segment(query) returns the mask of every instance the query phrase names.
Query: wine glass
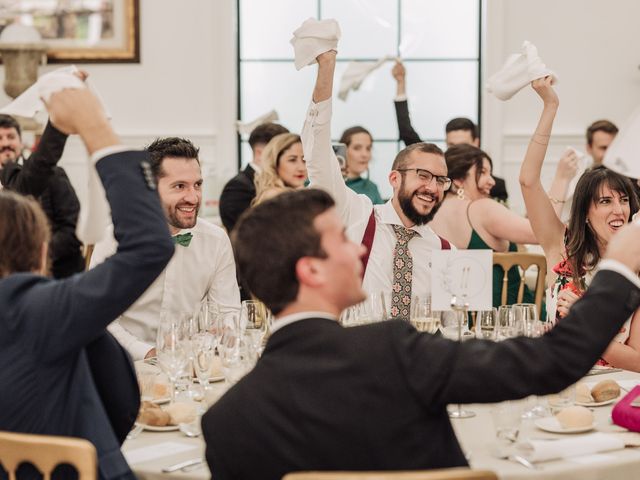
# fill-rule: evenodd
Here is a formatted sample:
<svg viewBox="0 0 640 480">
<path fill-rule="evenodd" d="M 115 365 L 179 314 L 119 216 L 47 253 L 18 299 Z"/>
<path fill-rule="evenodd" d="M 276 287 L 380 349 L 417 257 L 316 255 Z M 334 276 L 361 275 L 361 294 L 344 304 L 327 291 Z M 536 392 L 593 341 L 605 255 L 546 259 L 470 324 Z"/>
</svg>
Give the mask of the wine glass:
<svg viewBox="0 0 640 480">
<path fill-rule="evenodd" d="M 501 305 L 497 311 L 497 332 L 496 336 L 497 340 L 503 340 L 508 338 L 512 338 L 518 335 L 518 331 L 513 319 L 513 313 L 511 305 Z"/>
<path fill-rule="evenodd" d="M 476 337 L 482 339 L 496 340 L 496 326 L 498 315 L 496 308 L 491 308 L 490 310 L 478 311 L 476 317 Z"/>
<path fill-rule="evenodd" d="M 181 374 L 183 374 L 189 363 L 190 347 L 187 336 L 188 324 L 193 315 L 180 314 L 176 314 L 172 312 L 161 312 L 161 316 L 157 332 L 156 347 L 158 362 L 169 378 L 171 385 L 171 402 L 175 402 L 175 389 L 177 380 Z"/>
<path fill-rule="evenodd" d="M 255 356 L 261 350 L 262 344 L 267 328 L 267 312 L 266 308 L 262 302 L 255 300 L 246 300 L 241 303 L 240 320 L 240 325 L 243 327 L 244 335 L 247 341 L 247 345 L 250 350 L 250 355 Z"/>
<path fill-rule="evenodd" d="M 434 334 L 440 328 L 440 317 L 437 313 L 432 311 L 430 299 L 424 296 L 423 297 L 415 296 L 412 299 L 410 313 L 410 323 L 419 331 Z"/>
<path fill-rule="evenodd" d="M 217 343 L 215 336 L 207 332 L 202 332 L 194 335 L 192 339 L 193 354 L 194 358 L 193 364 L 196 375 L 204 393 L 208 384 L 214 362 Z"/>
<path fill-rule="evenodd" d="M 513 321 L 520 334 L 527 336 L 531 336 L 529 334 L 531 329 L 536 327 L 535 326 L 538 321 L 538 314 L 536 305 L 529 303 L 517 303 L 512 305 L 512 309 Z"/>
</svg>

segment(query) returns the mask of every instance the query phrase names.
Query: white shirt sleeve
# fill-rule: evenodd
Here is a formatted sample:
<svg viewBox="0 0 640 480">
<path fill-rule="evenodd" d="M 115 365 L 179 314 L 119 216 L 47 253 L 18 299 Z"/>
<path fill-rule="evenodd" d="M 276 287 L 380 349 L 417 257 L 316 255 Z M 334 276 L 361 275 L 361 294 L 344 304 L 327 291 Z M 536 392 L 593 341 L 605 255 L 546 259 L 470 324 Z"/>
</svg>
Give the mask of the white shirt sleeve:
<svg viewBox="0 0 640 480">
<path fill-rule="evenodd" d="M 311 187 L 321 188 L 331 194 L 336 203 L 336 208 L 343 221 L 347 226 L 369 216 L 373 207 L 371 200 L 365 195 L 360 195 L 347 187 L 341 173 L 339 163 L 332 148 L 331 133 L 332 98 L 318 103 L 311 102 L 306 117 L 301 136 L 303 150 Z"/>
<path fill-rule="evenodd" d="M 605 270 L 609 270 L 618 273 L 626 278 L 640 289 L 640 278 L 630 269 L 625 265 L 617 260 L 609 259 L 605 259 L 598 263 L 598 271 Z"/>
<path fill-rule="evenodd" d="M 107 327 L 109 332 L 113 335 L 123 348 L 128 351 L 134 360 L 143 360 L 149 351 L 155 347 L 153 345 L 146 343 L 140 340 L 121 325 L 118 319 L 117 319 Z"/>
<path fill-rule="evenodd" d="M 207 293 L 207 300 L 215 302 L 218 306 L 221 314 L 226 316 L 229 313 L 238 313 L 240 308 L 240 298 L 239 289 L 237 283 L 236 270 L 233 251 L 228 237 L 225 233 L 217 246 L 217 256 L 218 260 L 215 272 L 213 274 L 213 280 Z"/>
</svg>

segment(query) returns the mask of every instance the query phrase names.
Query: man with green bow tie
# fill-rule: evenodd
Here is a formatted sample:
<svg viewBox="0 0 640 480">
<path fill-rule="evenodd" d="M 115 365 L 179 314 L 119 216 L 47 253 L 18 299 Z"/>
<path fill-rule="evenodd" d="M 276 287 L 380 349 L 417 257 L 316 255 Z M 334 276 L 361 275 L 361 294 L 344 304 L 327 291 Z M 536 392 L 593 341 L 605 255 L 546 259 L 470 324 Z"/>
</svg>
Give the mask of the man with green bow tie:
<svg viewBox="0 0 640 480">
<path fill-rule="evenodd" d="M 165 270 L 129 310 L 119 317 L 109 328 L 111 332 L 136 360 L 155 355 L 154 347 L 158 322 L 162 313 L 179 314 L 192 313 L 198 310 L 203 301 L 213 301 L 217 303 L 223 315 L 239 310 L 240 298 L 236 280 L 234 257 L 228 236 L 223 229 L 198 217 L 202 196 L 202 177 L 198 156 L 199 150 L 189 140 L 172 137 L 155 140 L 147 149 L 151 158 L 149 170 L 144 172 L 148 182 L 156 185 L 161 202 L 175 246 L 175 254 Z M 106 235 L 107 239 L 96 245 L 91 260 L 91 266 L 97 265 L 114 252 L 116 244 L 113 235 Z"/>
</svg>

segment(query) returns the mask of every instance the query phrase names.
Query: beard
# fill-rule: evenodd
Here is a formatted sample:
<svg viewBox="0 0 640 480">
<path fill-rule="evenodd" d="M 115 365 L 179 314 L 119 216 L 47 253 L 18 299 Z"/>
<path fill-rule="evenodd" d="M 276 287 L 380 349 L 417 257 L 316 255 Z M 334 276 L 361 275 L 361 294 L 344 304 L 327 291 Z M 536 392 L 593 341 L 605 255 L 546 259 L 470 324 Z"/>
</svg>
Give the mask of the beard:
<svg viewBox="0 0 640 480">
<path fill-rule="evenodd" d="M 10 147 L 6 147 L 0 150 L 0 165 L 5 165 L 6 163 L 13 162 L 17 161 L 18 157 L 18 153 L 12 148 Z"/>
<path fill-rule="evenodd" d="M 405 216 L 416 225 L 420 226 L 429 223 L 434 217 L 442 203 L 442 200 L 437 193 L 435 194 L 428 192 L 425 193 L 433 197 L 436 202 L 430 211 L 426 214 L 422 214 L 417 211 L 412 202 L 413 198 L 417 194 L 417 190 L 411 193 L 407 193 L 405 186 L 404 178 L 403 178 L 398 195 L 398 202 Z"/>
<path fill-rule="evenodd" d="M 169 225 L 175 228 L 180 229 L 186 229 L 193 228 L 196 224 L 200 206 L 200 203 L 196 204 L 185 204 L 177 205 L 173 208 L 167 207 L 167 218 Z M 193 219 L 181 219 L 179 216 L 180 214 L 178 210 L 179 207 L 195 207 Z"/>
</svg>

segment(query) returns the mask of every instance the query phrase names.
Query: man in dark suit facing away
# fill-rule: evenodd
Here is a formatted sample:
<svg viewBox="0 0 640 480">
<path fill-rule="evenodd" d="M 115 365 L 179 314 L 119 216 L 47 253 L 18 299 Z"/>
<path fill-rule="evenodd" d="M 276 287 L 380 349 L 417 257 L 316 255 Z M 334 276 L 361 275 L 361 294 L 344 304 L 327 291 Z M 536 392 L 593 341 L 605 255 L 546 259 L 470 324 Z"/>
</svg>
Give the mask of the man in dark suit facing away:
<svg viewBox="0 0 640 480">
<path fill-rule="evenodd" d="M 44 276 L 50 233 L 45 214 L 34 200 L 12 192 L 0 191 L 0 416 L 0 430 L 39 434 L 70 436 L 88 439 L 96 447 L 98 458 L 98 474 L 100 479 L 135 479 L 120 450 L 120 445 L 135 419 L 139 405 L 139 390 L 130 359 L 126 353 L 106 331 L 107 325 L 126 310 L 147 288 L 166 266 L 174 251 L 151 172 L 147 153 L 121 147 L 95 96 L 85 88 L 63 90 L 52 95 L 48 104 L 51 122 L 64 134 L 80 134 L 103 182 L 112 213 L 115 235 L 119 242 L 117 253 L 90 271 L 62 280 L 54 280 Z M 33 470 L 20 472 L 18 478 L 30 478 Z M 71 472 L 66 471 L 53 478 L 67 478 Z"/>
<path fill-rule="evenodd" d="M 255 174 L 261 170 L 261 156 L 264 148 L 274 136 L 290 131 L 284 127 L 274 123 L 265 123 L 258 126 L 251 132 L 248 142 L 252 150 L 253 160 L 234 177 L 227 182 L 221 194 L 219 208 L 222 222 L 227 232 L 231 232 L 241 214 L 250 207 L 252 201 L 256 195 L 256 191 L 254 183 Z"/>
<path fill-rule="evenodd" d="M 238 223 L 233 236 L 238 268 L 250 289 L 275 315 L 272 333 L 257 366 L 234 386 L 202 417 L 208 463 L 215 480 L 241 479 L 277 480 L 288 472 L 306 470 L 407 470 L 467 466 L 445 408 L 450 403 L 494 402 L 559 392 L 586 374 L 640 302 L 640 282 L 634 274 L 640 267 L 640 225 L 628 225 L 611 240 L 607 255 L 586 294 L 573 307 L 568 317 L 541 338 L 514 338 L 497 343 L 478 339 L 460 343 L 417 331 L 409 323 L 398 319 L 344 329 L 336 322 L 342 310 L 365 299 L 360 280 L 362 246 L 348 240 L 331 196 L 319 190 L 309 189 L 282 194 L 251 209 Z"/>
</svg>

